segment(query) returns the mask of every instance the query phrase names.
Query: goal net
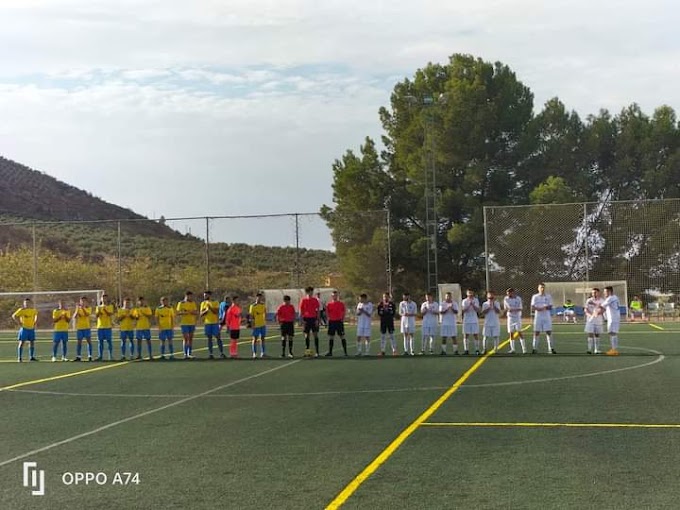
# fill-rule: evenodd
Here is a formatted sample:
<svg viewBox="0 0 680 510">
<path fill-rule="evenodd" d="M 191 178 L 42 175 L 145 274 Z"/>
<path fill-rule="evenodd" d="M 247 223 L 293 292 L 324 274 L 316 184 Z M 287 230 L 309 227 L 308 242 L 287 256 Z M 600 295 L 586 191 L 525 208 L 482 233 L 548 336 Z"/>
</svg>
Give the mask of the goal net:
<svg viewBox="0 0 680 510">
<path fill-rule="evenodd" d="M 271 322 L 275 321 L 276 310 L 283 302 L 283 296 L 288 295 L 291 299 L 291 303 L 299 314 L 299 304 L 302 299 L 306 295 L 304 289 L 298 289 L 292 288 L 290 289 L 264 289 L 260 291 L 264 295 L 267 314 L 267 320 Z M 320 298 L 323 305 L 330 301 L 331 293 L 336 289 L 332 288 L 319 288 L 314 290 L 314 295 Z"/>
<path fill-rule="evenodd" d="M 14 323 L 11 318 L 12 313 L 22 306 L 24 300 L 29 297 L 32 301 L 33 307 L 38 310 L 38 316 L 37 329 L 46 330 L 50 330 L 53 326 L 51 313 L 54 309 L 58 307 L 59 300 L 63 300 L 65 306 L 72 311 L 74 310 L 78 301 L 82 297 L 87 297 L 93 309 L 100 302 L 104 291 L 102 290 L 71 290 L 67 291 L 54 291 L 0 292 L 0 328 L 5 329 L 10 329 L 14 327 Z"/>
</svg>

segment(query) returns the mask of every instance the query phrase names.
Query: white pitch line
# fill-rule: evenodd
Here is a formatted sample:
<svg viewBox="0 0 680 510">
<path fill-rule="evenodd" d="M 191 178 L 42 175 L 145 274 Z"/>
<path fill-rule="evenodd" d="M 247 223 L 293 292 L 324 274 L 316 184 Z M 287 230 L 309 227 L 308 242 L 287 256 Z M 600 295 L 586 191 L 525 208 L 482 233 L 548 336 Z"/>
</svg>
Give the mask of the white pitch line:
<svg viewBox="0 0 680 510">
<path fill-rule="evenodd" d="M 432 387 L 392 388 L 385 389 L 363 390 L 346 390 L 311 392 L 264 393 L 238 394 L 217 394 L 203 395 L 203 397 L 212 398 L 245 398 L 268 397 L 289 397 L 326 396 L 352 394 L 372 394 L 404 392 L 435 391 L 439 391 L 447 388 L 442 386 L 434 386 Z M 174 395 L 168 394 L 114 394 L 106 393 L 102 394 L 88 393 L 71 393 L 35 390 L 8 390 L 13 392 L 49 395 L 54 396 L 95 397 L 138 398 L 178 398 L 194 396 L 195 395 L 179 394 Z"/>
<path fill-rule="evenodd" d="M 324 396 L 413 392 L 440 391 L 448 388 L 443 386 L 432 386 L 430 387 L 392 388 L 368 390 L 345 390 L 310 392 L 264 393 L 236 394 L 215 394 L 211 391 L 207 394 L 146 394 L 108 393 L 80 393 L 16 389 L 7 391 L 14 393 L 20 393 L 55 396 L 129 398 L 197 398 L 201 397 L 220 398 L 263 398 Z M 491 383 L 466 384 L 464 388 L 484 388 L 499 387 L 541 383 L 592 377 L 639 369 L 654 365 L 665 360 L 665 356 L 661 352 L 650 349 L 637 347 L 625 347 L 621 348 L 646 351 L 659 355 L 654 360 L 646 363 L 621 368 L 556 377 Z"/>
<path fill-rule="evenodd" d="M 394 388 L 367 390 L 346 390 L 310 392 L 264 393 L 236 394 L 211 394 L 202 396 L 213 398 L 257 398 L 290 397 L 329 396 L 364 394 L 372 394 L 433 391 L 440 391 L 448 388 L 443 386 L 426 387 Z M 489 383 L 470 384 L 463 386 L 467 388 L 484 388 L 523 385 L 575 379 L 605 375 L 644 368 L 661 362 L 665 360 L 665 356 L 658 352 L 651 349 L 628 347 L 630 349 L 649 351 L 659 355 L 653 361 L 631 366 L 614 369 L 555 377 L 535 379 Z M 144 394 L 78 393 L 17 389 L 10 392 L 57 396 L 90 397 L 133 398 L 183 398 L 195 396 L 184 394 Z"/>
<path fill-rule="evenodd" d="M 0 468 L 12 463 L 52 449 L 95 434 L 128 422 L 136 420 L 191 401 L 200 398 L 229 387 L 266 375 L 297 363 L 302 360 L 298 359 L 262 372 L 257 373 L 226 384 L 221 385 L 201 393 L 155 408 L 137 414 L 99 427 L 95 429 L 74 436 L 25 453 L 10 459 L 0 462 Z"/>
</svg>

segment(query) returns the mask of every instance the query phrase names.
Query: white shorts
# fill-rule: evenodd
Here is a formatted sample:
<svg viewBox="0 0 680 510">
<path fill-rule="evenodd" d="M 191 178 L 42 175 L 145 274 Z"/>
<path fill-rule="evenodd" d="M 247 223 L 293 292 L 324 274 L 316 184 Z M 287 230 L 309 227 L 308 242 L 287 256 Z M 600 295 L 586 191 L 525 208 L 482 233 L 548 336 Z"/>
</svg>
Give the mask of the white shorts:
<svg viewBox="0 0 680 510">
<path fill-rule="evenodd" d="M 457 334 L 457 326 L 455 325 L 442 325 L 441 328 L 441 336 L 444 338 L 455 338 Z"/>
<path fill-rule="evenodd" d="M 400 330 L 402 334 L 413 334 L 415 331 L 415 319 L 413 318 L 407 317 L 401 319 L 401 328 Z"/>
<path fill-rule="evenodd" d="M 437 335 L 437 328 L 436 324 L 434 325 L 425 325 L 423 324 L 421 329 L 423 338 L 424 337 L 436 337 Z"/>
<path fill-rule="evenodd" d="M 534 322 L 534 333 L 538 333 L 552 331 L 552 322 L 550 318 L 535 317 Z"/>
<path fill-rule="evenodd" d="M 565 310 L 564 313 L 565 316 L 569 316 L 572 317 L 576 315 L 574 310 L 568 309 L 570 310 Z"/>
<path fill-rule="evenodd" d="M 509 319 L 507 322 L 507 330 L 509 335 L 511 335 L 516 332 L 520 332 L 522 328 L 522 326 L 521 319 Z"/>
<path fill-rule="evenodd" d="M 495 338 L 500 336 L 500 325 L 484 325 L 483 330 L 483 335 L 486 337 L 491 338 Z"/>
<path fill-rule="evenodd" d="M 611 334 L 618 334 L 620 326 L 620 321 L 612 321 L 607 323 L 607 332 Z"/>
<path fill-rule="evenodd" d="M 371 326 L 359 326 L 357 329 L 357 336 L 360 337 L 366 337 L 370 338 L 371 334 Z"/>
<path fill-rule="evenodd" d="M 463 333 L 466 335 L 472 335 L 479 334 L 479 323 L 463 323 Z"/>
<path fill-rule="evenodd" d="M 586 324 L 584 330 L 586 333 L 596 335 L 601 335 L 603 331 L 603 325 L 590 322 L 586 322 Z"/>
</svg>

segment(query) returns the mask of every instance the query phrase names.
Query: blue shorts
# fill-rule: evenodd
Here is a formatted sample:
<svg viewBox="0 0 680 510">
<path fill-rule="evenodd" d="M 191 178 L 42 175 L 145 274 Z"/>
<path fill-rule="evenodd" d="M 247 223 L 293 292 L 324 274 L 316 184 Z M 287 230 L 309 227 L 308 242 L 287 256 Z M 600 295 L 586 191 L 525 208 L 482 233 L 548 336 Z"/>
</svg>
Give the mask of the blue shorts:
<svg viewBox="0 0 680 510">
<path fill-rule="evenodd" d="M 18 337 L 17 337 L 19 341 L 35 341 L 35 329 L 31 329 L 23 328 L 23 327 L 19 329 Z"/>
<path fill-rule="evenodd" d="M 141 340 L 145 339 L 146 340 L 150 340 L 151 338 L 151 333 L 150 329 L 139 329 L 137 330 L 136 331 L 136 336 L 137 340 Z"/>
<path fill-rule="evenodd" d="M 54 331 L 53 334 L 53 341 L 57 343 L 61 342 L 65 342 L 64 343 L 68 341 L 68 331 Z"/>
<path fill-rule="evenodd" d="M 134 331 L 132 330 L 127 330 L 125 331 L 120 331 L 120 339 L 121 341 L 128 340 L 132 341 L 134 338 Z"/>
<path fill-rule="evenodd" d="M 81 341 L 85 339 L 89 341 L 91 340 L 91 330 L 89 329 L 80 329 L 78 330 L 77 331 L 77 340 Z"/>
<path fill-rule="evenodd" d="M 252 333 L 253 337 L 260 338 L 264 338 L 266 335 L 266 326 L 260 326 L 262 327 L 253 328 Z"/>
<path fill-rule="evenodd" d="M 183 335 L 186 334 L 193 334 L 195 331 L 195 326 L 193 325 L 181 325 L 181 331 Z"/>
<path fill-rule="evenodd" d="M 159 338 L 161 341 L 168 340 L 172 340 L 173 338 L 173 330 L 171 329 L 168 329 L 164 330 L 160 330 L 159 333 Z"/>
<path fill-rule="evenodd" d="M 204 332 L 207 337 L 219 337 L 220 335 L 220 329 L 218 324 L 206 324 L 204 327 Z"/>
<path fill-rule="evenodd" d="M 105 340 L 111 343 L 112 339 L 112 329 L 110 328 L 99 328 L 97 331 L 97 337 L 100 342 Z"/>
</svg>

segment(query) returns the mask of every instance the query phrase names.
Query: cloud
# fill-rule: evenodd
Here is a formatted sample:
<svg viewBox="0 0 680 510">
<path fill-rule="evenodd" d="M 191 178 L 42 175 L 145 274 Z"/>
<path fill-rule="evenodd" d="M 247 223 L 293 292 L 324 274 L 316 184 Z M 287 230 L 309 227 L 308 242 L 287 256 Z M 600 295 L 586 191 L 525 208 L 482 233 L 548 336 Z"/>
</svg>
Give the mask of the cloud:
<svg viewBox="0 0 680 510">
<path fill-rule="evenodd" d="M 506 62 L 535 93 L 537 106 L 555 95 L 584 116 L 603 107 L 616 111 L 634 100 L 649 111 L 663 102 L 677 107 L 680 102 L 680 40 L 675 36 L 679 9 L 671 0 L 599 2 L 580 0 L 546 2 L 537 0 L 457 2 L 391 0 L 314 2 L 310 0 L 205 0 L 190 2 L 179 0 L 4 0 L 0 5 L 3 29 L 0 33 L 0 152 L 92 191 L 97 195 L 148 214 L 183 215 L 213 213 L 314 210 L 331 200 L 331 160 L 361 143 L 365 135 L 380 137 L 377 108 L 388 103 L 393 84 L 430 62 L 445 62 L 454 51 Z"/>
</svg>

